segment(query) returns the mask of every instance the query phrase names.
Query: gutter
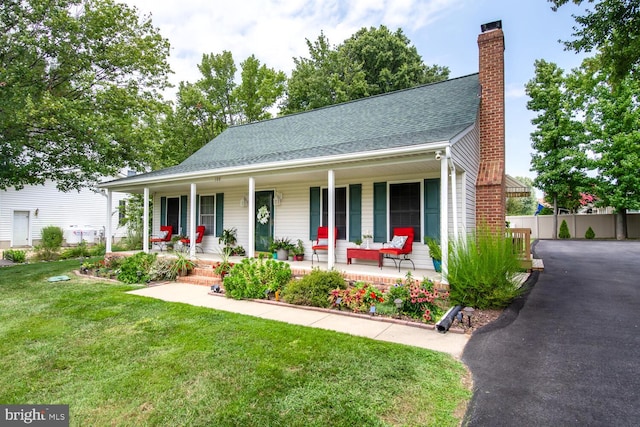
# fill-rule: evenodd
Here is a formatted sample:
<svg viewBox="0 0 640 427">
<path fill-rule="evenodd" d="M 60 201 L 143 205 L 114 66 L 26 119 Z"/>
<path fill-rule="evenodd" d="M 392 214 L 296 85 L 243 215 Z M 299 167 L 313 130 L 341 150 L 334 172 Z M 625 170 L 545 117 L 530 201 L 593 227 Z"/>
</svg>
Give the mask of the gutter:
<svg viewBox="0 0 640 427">
<path fill-rule="evenodd" d="M 293 169 L 308 166 L 318 166 L 326 164 L 332 165 L 360 160 L 370 160 L 380 158 L 388 158 L 392 156 L 413 154 L 438 150 L 443 150 L 450 146 L 450 141 L 441 141 L 424 145 L 412 146 L 399 149 L 397 148 L 362 152 L 346 155 L 337 155 L 302 159 L 293 161 L 281 161 L 262 164 L 257 168 L 253 165 L 236 166 L 219 169 L 200 170 L 200 171 L 158 176 L 147 178 L 142 177 L 122 182 L 118 180 L 105 182 L 98 184 L 98 188 L 116 188 L 120 186 L 127 187 L 139 185 L 170 181 L 191 180 L 210 177 L 214 175 L 225 175 L 225 176 L 264 172 Z"/>
</svg>

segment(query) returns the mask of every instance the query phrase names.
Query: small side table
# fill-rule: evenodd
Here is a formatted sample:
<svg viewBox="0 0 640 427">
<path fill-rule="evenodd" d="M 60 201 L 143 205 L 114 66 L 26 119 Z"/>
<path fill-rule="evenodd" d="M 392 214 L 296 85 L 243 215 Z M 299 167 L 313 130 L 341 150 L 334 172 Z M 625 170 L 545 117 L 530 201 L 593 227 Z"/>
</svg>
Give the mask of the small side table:
<svg viewBox="0 0 640 427">
<path fill-rule="evenodd" d="M 352 259 L 377 260 L 378 262 L 378 266 L 382 269 L 383 263 L 383 257 L 379 250 L 377 249 L 350 248 L 349 248 L 347 248 L 347 264 L 352 264 Z"/>
</svg>

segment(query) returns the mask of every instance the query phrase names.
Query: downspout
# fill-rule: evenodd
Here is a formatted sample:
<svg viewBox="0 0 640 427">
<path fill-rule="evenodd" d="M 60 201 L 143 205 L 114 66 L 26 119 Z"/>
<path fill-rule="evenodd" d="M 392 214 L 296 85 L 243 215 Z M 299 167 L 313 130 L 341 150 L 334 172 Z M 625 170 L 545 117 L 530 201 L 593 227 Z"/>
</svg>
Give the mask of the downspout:
<svg viewBox="0 0 640 427">
<path fill-rule="evenodd" d="M 440 238 L 442 257 L 441 276 L 441 280 L 444 284 L 448 283 L 446 277 L 448 270 L 448 200 L 448 159 L 450 156 L 449 148 L 445 148 L 445 156 L 440 156 L 441 175 L 440 204 L 441 215 L 440 220 Z"/>
<path fill-rule="evenodd" d="M 447 157 L 449 158 L 449 162 L 451 171 L 451 180 L 452 204 L 453 226 L 453 235 L 456 242 L 458 241 L 458 223 L 457 200 L 457 175 L 455 166 L 453 160 L 448 156 L 449 152 L 447 148 Z"/>
</svg>

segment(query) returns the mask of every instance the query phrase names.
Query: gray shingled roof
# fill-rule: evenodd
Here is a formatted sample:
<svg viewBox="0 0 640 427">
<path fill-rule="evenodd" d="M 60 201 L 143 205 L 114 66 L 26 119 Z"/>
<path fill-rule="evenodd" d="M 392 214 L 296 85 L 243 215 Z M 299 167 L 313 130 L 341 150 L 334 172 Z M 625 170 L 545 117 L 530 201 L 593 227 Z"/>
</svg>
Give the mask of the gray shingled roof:
<svg viewBox="0 0 640 427">
<path fill-rule="evenodd" d="M 346 154 L 450 140 L 476 121 L 479 104 L 479 88 L 478 73 L 467 76 L 394 92 L 255 123 L 230 127 L 179 165 L 137 176 L 152 177 L 249 165 L 258 166 L 263 163 L 321 157 L 328 155 Z"/>
</svg>

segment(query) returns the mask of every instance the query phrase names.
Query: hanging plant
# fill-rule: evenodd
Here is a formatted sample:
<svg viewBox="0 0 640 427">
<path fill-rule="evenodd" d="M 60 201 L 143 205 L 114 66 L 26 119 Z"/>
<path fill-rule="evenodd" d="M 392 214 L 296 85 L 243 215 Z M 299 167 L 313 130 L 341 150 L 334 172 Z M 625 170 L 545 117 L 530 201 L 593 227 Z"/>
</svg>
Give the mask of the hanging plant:
<svg viewBox="0 0 640 427">
<path fill-rule="evenodd" d="M 258 210 L 257 217 L 258 222 L 261 224 L 265 224 L 269 221 L 270 215 L 270 213 L 266 205 L 262 205 Z"/>
</svg>

